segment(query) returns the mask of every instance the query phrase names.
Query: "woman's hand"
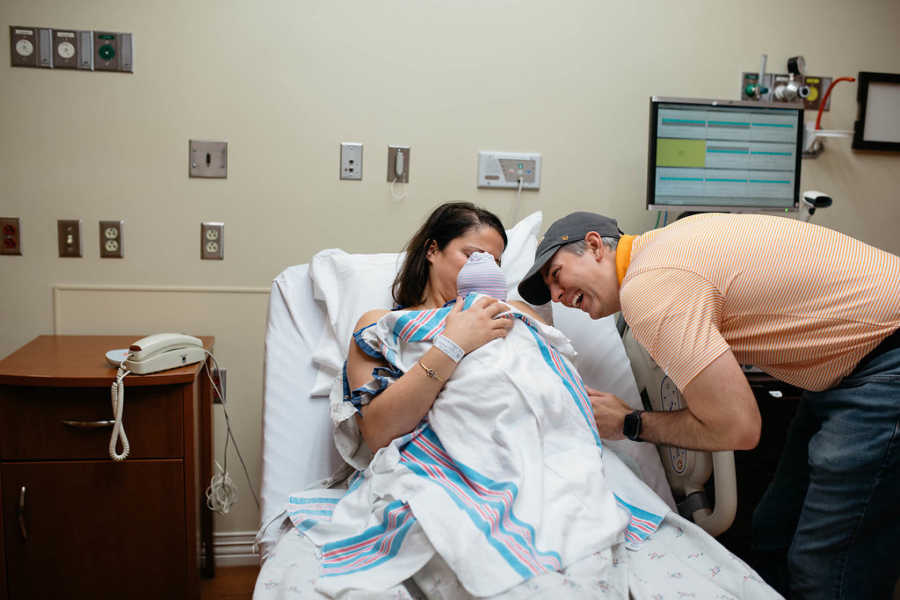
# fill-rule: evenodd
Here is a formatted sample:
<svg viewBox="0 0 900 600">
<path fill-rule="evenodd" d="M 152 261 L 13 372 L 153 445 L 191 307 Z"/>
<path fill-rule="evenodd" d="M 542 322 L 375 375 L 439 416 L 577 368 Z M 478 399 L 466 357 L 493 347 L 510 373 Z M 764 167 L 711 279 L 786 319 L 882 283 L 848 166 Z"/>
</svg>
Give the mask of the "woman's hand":
<svg viewBox="0 0 900 600">
<path fill-rule="evenodd" d="M 509 309 L 506 305 L 493 298 L 484 297 L 479 299 L 466 310 L 462 311 L 463 299 L 459 298 L 447 318 L 443 335 L 453 341 L 462 348 L 466 354 L 495 339 L 505 337 L 513 325 L 513 320 L 505 318 L 494 318 Z"/>
</svg>

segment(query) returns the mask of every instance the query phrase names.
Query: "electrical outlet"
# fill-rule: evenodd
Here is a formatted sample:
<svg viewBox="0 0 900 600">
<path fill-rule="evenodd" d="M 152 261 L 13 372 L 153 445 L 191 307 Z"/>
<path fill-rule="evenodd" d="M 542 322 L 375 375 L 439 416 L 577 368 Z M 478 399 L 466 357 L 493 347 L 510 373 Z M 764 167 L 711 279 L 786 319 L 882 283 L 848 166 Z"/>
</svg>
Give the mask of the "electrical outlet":
<svg viewBox="0 0 900 600">
<path fill-rule="evenodd" d="M 124 258 L 124 246 L 123 229 L 124 221 L 119 220 L 117 221 L 99 221 L 99 236 L 100 258 Z"/>
<path fill-rule="evenodd" d="M 410 146 L 389 146 L 388 150 L 387 173 L 387 182 L 408 183 L 409 179 L 410 157 Z"/>
<path fill-rule="evenodd" d="M 21 255 L 21 241 L 20 222 L 19 218 L 0 218 L 0 255 Z"/>
<path fill-rule="evenodd" d="M 224 223 L 218 222 L 203 222 L 201 225 L 201 259 L 208 260 L 224 260 Z"/>
<path fill-rule="evenodd" d="M 58 236 L 59 257 L 82 257 L 82 248 L 80 232 L 81 220 L 57 220 Z"/>
<path fill-rule="evenodd" d="M 223 399 L 227 397 L 226 389 L 227 379 L 227 369 L 214 369 L 212 372 L 212 378 L 221 394 L 221 398 L 213 389 L 212 395 L 214 404 L 224 404 Z"/>
<path fill-rule="evenodd" d="M 362 159 L 363 145 L 360 143 L 342 143 L 340 149 L 340 179 L 349 180 L 361 180 L 363 175 L 362 166 L 363 168 Z"/>
</svg>

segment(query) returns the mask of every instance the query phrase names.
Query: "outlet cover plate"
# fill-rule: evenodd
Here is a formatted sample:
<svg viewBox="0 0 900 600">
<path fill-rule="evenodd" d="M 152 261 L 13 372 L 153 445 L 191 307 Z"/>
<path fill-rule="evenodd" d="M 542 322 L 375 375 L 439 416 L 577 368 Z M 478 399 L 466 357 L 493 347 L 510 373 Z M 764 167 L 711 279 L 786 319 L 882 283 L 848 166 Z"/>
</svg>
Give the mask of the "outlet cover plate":
<svg viewBox="0 0 900 600">
<path fill-rule="evenodd" d="M 200 178 L 227 178 L 227 142 L 221 141 L 212 141 L 190 140 L 189 145 L 189 176 Z"/>
<path fill-rule="evenodd" d="M 206 260 L 224 260 L 224 223 L 220 222 L 201 222 L 201 259 Z"/>
<path fill-rule="evenodd" d="M 99 250 L 101 258 L 124 258 L 124 242 L 123 231 L 124 221 L 119 220 L 115 221 L 99 221 Z"/>
<path fill-rule="evenodd" d="M 340 150 L 340 179 L 345 180 L 361 180 L 363 173 L 363 147 L 362 143 L 341 143 Z"/>
<path fill-rule="evenodd" d="M 57 220 L 58 236 L 58 241 L 59 257 L 82 257 L 82 247 L 80 231 L 81 227 L 81 220 Z"/>
<path fill-rule="evenodd" d="M 21 227 L 19 218 L 0 218 L 0 255 L 21 255 Z"/>
</svg>

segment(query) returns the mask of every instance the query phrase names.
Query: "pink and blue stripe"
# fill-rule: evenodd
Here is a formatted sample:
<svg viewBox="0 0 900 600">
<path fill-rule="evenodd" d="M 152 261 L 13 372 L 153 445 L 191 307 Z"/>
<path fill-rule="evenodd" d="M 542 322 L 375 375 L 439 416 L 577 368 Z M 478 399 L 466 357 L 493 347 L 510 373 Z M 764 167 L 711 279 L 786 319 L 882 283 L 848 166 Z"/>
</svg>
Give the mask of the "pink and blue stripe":
<svg viewBox="0 0 900 600">
<path fill-rule="evenodd" d="M 458 462 L 450 457 L 431 428 L 426 426 L 419 435 L 413 438 L 401 451 L 401 462 L 415 474 L 430 480 L 442 488 L 456 505 L 465 513 L 487 541 L 514 570 L 526 579 L 543 572 L 559 570 L 563 564 L 559 553 L 537 550 L 535 529 L 514 515 L 513 507 L 518 491 L 514 484 L 507 482 L 497 482 Z"/>
<path fill-rule="evenodd" d="M 416 520 L 407 504 L 398 500 L 387 505 L 384 509 L 381 523 L 370 528 L 358 535 L 344 540 L 327 544 L 322 548 L 321 577 L 331 577 L 369 570 L 389 560 L 398 553 L 406 536 Z"/>
</svg>

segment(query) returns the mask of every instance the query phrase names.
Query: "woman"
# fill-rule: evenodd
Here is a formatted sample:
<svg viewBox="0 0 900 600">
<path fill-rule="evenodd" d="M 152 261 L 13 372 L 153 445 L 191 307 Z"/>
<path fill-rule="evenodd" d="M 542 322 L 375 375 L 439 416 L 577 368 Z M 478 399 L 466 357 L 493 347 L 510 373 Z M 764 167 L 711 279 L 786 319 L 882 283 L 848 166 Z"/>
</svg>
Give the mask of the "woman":
<svg viewBox="0 0 900 600">
<path fill-rule="evenodd" d="M 446 203 L 436 208 L 406 246 L 406 259 L 393 284 L 393 294 L 396 305 L 412 310 L 439 308 L 457 299 L 457 274 L 474 252 L 488 252 L 498 263 L 508 240 L 502 223 L 495 215 L 470 203 Z M 362 407 L 356 418 L 363 439 L 373 454 L 392 440 L 413 430 L 426 414 L 458 363 L 435 345 L 422 357 L 421 364 L 429 368 L 411 370 Z M 447 319 L 443 337 L 451 343 L 451 352 L 458 348 L 464 355 L 491 341 L 505 336 L 513 325 L 511 320 L 494 318 L 509 308 L 493 298 L 483 298 L 467 310 L 461 311 L 462 302 L 457 302 Z M 350 389 L 358 390 L 372 379 L 373 370 L 387 365 L 383 361 L 369 356 L 355 343 L 351 343 L 347 366 Z M 357 323 L 356 330 L 361 330 L 375 323 L 389 311 L 378 308 L 365 313 Z M 538 319 L 531 308 L 520 302 L 510 302 L 519 310 Z"/>
</svg>

